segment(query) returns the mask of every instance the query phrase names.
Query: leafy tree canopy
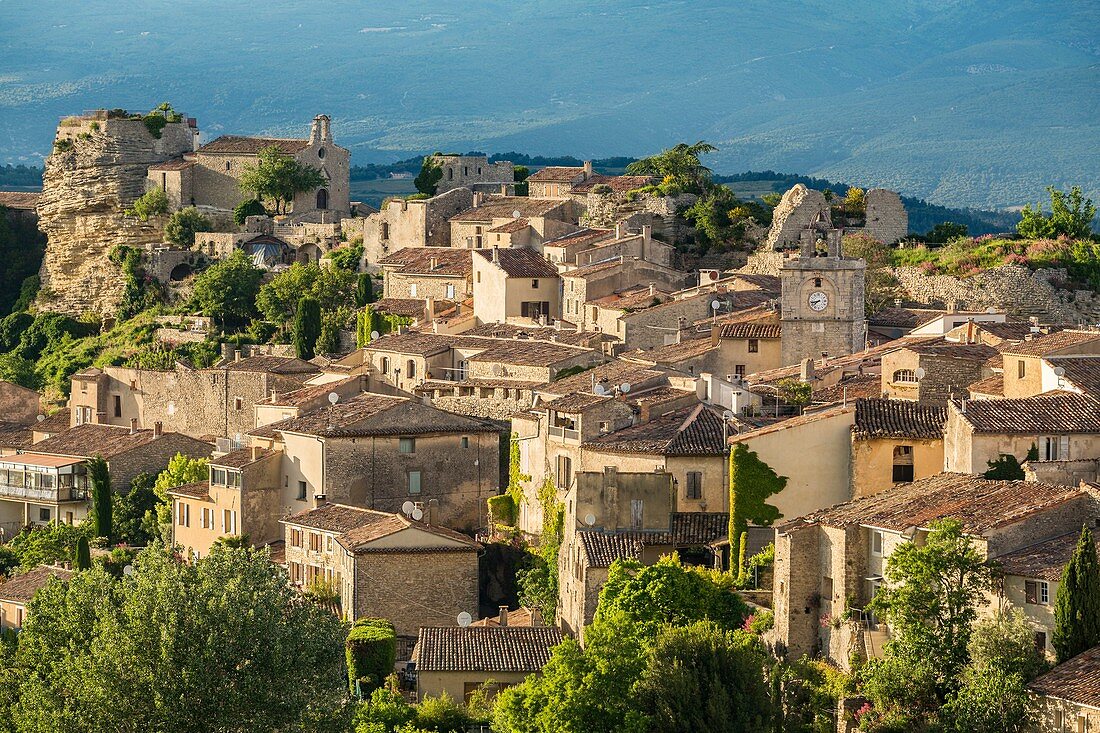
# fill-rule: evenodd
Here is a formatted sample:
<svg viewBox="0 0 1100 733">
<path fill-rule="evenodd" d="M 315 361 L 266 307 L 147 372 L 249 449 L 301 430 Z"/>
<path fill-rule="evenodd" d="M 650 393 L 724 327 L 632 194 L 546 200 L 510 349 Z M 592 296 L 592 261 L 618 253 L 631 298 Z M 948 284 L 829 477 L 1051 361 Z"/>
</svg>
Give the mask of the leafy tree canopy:
<svg viewBox="0 0 1100 733">
<path fill-rule="evenodd" d="M 238 182 L 239 187 L 242 192 L 254 194 L 256 198 L 270 200 L 274 205 L 274 213 L 285 214 L 297 194 L 314 190 L 325 185 L 326 181 L 319 170 L 298 161 L 275 146 L 268 146 L 259 151 L 256 164 L 246 166 Z"/>
<path fill-rule="evenodd" d="M 153 216 L 167 214 L 169 206 L 167 195 L 163 189 L 156 187 L 147 191 L 134 202 L 131 208 L 126 211 L 126 215 L 136 217 L 142 221 L 146 221 Z"/>
<path fill-rule="evenodd" d="M 1029 239 L 1038 239 L 1062 236 L 1076 239 L 1087 238 L 1092 232 L 1092 226 L 1097 210 L 1091 199 L 1085 198 L 1079 186 L 1073 186 L 1068 193 L 1048 185 L 1047 190 L 1050 196 L 1052 210 L 1050 215 L 1044 214 L 1041 203 L 1032 208 L 1029 204 L 1023 208 L 1017 230 L 1020 236 Z"/>
<path fill-rule="evenodd" d="M 263 273 L 249 259 L 242 250 L 235 250 L 231 256 L 208 267 L 195 278 L 192 299 L 203 314 L 214 319 L 225 327 L 231 328 L 246 325 L 256 313 L 256 301 Z"/>
<path fill-rule="evenodd" d="M 443 173 L 440 163 L 432 156 L 425 156 L 420 171 L 414 180 L 414 184 L 419 192 L 428 196 L 434 196 L 438 188 L 438 183 L 442 179 Z"/>
<path fill-rule="evenodd" d="M 213 231 L 213 223 L 195 207 L 187 207 L 175 212 L 170 216 L 164 230 L 165 239 L 174 244 L 185 247 L 194 246 L 196 233 Z"/>
<path fill-rule="evenodd" d="M 704 141 L 700 141 L 693 144 L 680 143 L 658 154 L 633 162 L 625 168 L 629 175 L 647 175 L 662 178 L 683 191 L 700 193 L 708 189 L 711 184 L 711 170 L 701 164 L 700 155 L 718 151 L 716 147 Z"/>
<path fill-rule="evenodd" d="M 278 274 L 269 282 L 260 287 L 256 300 L 257 307 L 267 320 L 280 324 L 289 324 L 297 311 L 297 307 L 302 298 L 308 296 L 314 298 L 323 310 L 334 310 L 342 306 L 352 306 L 356 277 L 354 273 L 342 268 L 322 268 L 316 263 L 296 263 Z"/>
</svg>

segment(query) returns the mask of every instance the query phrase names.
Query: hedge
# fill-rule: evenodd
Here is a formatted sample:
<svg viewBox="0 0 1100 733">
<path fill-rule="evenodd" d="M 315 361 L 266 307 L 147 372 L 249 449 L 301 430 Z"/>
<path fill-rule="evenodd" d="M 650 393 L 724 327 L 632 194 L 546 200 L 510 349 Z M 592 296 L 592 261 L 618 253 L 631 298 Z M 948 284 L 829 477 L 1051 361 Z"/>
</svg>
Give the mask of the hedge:
<svg viewBox="0 0 1100 733">
<path fill-rule="evenodd" d="M 349 633 L 346 643 L 346 658 L 350 690 L 354 694 L 356 690 L 356 682 L 359 681 L 359 694 L 364 698 L 368 698 L 373 690 L 381 687 L 387 676 L 393 672 L 396 659 L 396 634 L 393 624 L 386 619 L 374 618 L 364 618 L 356 621 Z"/>
</svg>

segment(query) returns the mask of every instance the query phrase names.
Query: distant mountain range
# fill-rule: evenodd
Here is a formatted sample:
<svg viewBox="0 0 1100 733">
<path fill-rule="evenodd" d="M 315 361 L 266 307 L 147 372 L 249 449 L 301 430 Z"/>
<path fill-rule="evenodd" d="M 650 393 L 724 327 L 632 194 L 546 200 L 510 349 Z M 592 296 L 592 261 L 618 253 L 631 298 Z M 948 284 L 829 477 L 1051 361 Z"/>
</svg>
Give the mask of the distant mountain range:
<svg viewBox="0 0 1100 733">
<path fill-rule="evenodd" d="M 722 0 L 509 2 L 498 0 L 384 2 L 336 0 L 310 6 L 283 0 L 257 4 L 236 0 L 87 2 L 0 0 L 0 161 L 36 163 L 48 151 L 57 117 L 95 107 L 148 109 L 165 100 L 197 119 L 208 138 L 221 133 L 303 135 L 314 113 L 332 114 L 339 142 L 350 147 L 358 163 L 392 162 L 429 149 L 522 150 L 542 155 L 642 156 L 683 140 L 707 139 L 721 149 L 707 161 L 718 173 L 752 170 L 798 170 L 817 177 L 888 187 L 939 204 L 1001 209 L 1041 199 L 1045 185 L 1080 185 L 1100 200 L 1100 3 L 1023 0 L 871 0 L 728 3 Z"/>
</svg>

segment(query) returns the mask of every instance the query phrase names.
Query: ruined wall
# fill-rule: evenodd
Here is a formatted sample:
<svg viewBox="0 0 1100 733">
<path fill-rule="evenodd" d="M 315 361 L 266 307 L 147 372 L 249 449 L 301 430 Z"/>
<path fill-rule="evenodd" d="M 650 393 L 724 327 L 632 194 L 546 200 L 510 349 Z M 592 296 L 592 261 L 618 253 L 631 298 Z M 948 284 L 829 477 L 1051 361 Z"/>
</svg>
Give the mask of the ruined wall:
<svg viewBox="0 0 1100 733">
<path fill-rule="evenodd" d="M 865 193 L 866 211 L 866 223 L 862 229 L 851 232 L 846 229 L 845 234 L 862 232 L 884 243 L 891 244 L 905 237 L 908 233 L 908 216 L 900 197 L 896 192 L 884 189 L 871 189 Z"/>
<path fill-rule="evenodd" d="M 766 246 L 771 249 L 793 246 L 799 243 L 802 230 L 813 224 L 820 215 L 830 216 L 829 205 L 822 192 L 811 189 L 802 184 L 797 184 L 785 193 L 773 212 L 773 222 L 766 240 Z"/>
<path fill-rule="evenodd" d="M 139 247 L 162 242 L 161 222 L 144 222 L 124 216 L 123 210 L 144 193 L 148 167 L 194 149 L 193 131 L 185 122 L 166 124 L 159 139 L 153 137 L 141 120 L 69 118 L 58 129 L 56 150 L 46 159 L 42 194 L 38 204 L 39 226 L 49 239 L 40 272 L 42 287 L 38 301 L 40 309 L 78 316 L 86 311 L 114 315 L 125 287 L 117 266 L 109 261 L 109 252 L 117 245 Z"/>
</svg>

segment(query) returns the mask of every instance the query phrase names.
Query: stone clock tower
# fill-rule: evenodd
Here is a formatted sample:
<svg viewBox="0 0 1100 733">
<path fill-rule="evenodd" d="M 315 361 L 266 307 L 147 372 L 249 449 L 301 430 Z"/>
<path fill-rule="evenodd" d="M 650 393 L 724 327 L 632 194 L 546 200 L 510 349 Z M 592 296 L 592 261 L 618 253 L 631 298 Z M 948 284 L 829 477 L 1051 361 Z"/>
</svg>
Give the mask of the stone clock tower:
<svg viewBox="0 0 1100 733">
<path fill-rule="evenodd" d="M 819 242 L 813 229 L 803 232 L 800 257 L 785 260 L 780 272 L 781 284 L 781 342 L 783 365 L 794 365 L 806 358 L 820 359 L 823 352 L 833 357 L 850 354 L 864 349 L 866 344 L 866 325 L 864 305 L 865 260 L 840 257 L 840 232 L 834 229 L 824 234 L 826 242 Z M 824 244 L 825 252 L 818 251 L 819 244 Z"/>
</svg>

